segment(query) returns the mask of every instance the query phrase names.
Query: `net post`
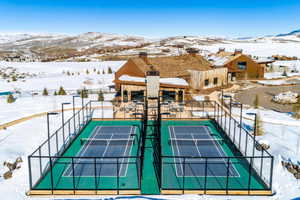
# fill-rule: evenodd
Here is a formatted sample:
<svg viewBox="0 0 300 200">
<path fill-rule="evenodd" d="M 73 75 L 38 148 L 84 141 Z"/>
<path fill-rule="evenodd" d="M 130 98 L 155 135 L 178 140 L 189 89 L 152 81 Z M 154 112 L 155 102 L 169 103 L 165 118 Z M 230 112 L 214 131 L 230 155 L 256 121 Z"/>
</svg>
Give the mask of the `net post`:
<svg viewBox="0 0 300 200">
<path fill-rule="evenodd" d="M 224 109 L 225 113 L 225 117 L 224 130 L 226 133 L 226 128 L 227 127 L 226 124 L 227 126 L 226 122 L 227 124 L 227 120 L 226 117 L 227 119 L 227 114 L 225 110 Z M 230 134 L 230 133 L 229 132 L 229 134 Z"/>
<path fill-rule="evenodd" d="M 216 121 L 216 101 L 212 101 L 214 102 L 214 118 Z"/>
<path fill-rule="evenodd" d="M 75 187 L 75 170 L 74 163 L 74 159 L 72 156 L 71 160 L 72 170 L 72 176 L 73 188 L 73 192 L 75 196 L 76 185 Z"/>
<path fill-rule="evenodd" d="M 233 119 L 234 124 L 233 122 L 234 125 L 234 129 L 233 142 L 235 145 L 236 132 L 236 128 L 237 124 L 236 126 L 237 122 L 234 120 Z"/>
<path fill-rule="evenodd" d="M 69 118 L 68 123 L 68 129 L 69 135 L 68 133 L 69 137 L 69 141 L 70 141 L 71 135 L 71 126 L 70 122 L 71 123 Z"/>
<path fill-rule="evenodd" d="M 246 133 L 246 137 L 245 146 L 245 156 L 247 156 L 247 150 L 248 144 L 247 146 L 248 142 L 248 133 Z"/>
</svg>

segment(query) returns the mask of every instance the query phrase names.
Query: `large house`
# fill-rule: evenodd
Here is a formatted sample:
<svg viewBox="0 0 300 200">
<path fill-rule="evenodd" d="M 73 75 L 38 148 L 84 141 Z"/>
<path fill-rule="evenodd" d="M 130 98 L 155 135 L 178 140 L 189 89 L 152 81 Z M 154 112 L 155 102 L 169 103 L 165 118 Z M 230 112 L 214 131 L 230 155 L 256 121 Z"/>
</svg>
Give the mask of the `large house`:
<svg viewBox="0 0 300 200">
<path fill-rule="evenodd" d="M 256 62 L 249 56 L 245 54 L 243 54 L 241 49 L 237 49 L 233 52 L 226 52 L 224 48 L 220 48 L 218 52 L 209 56 L 208 59 L 216 68 L 221 67 L 226 67 L 228 70 L 228 81 L 242 80 L 249 79 L 260 79 L 264 77 L 264 70 L 265 72 L 264 66 Z"/>
<path fill-rule="evenodd" d="M 146 83 L 145 85 L 146 72 L 152 69 L 159 71 L 160 75 L 160 96 L 162 96 L 164 100 L 169 100 L 167 99 L 182 101 L 187 99 L 187 93 L 193 90 L 199 91 L 223 86 L 227 84 L 227 68 L 222 67 L 218 68 L 213 67 L 211 63 L 201 56 L 196 54 L 199 52 L 196 50 L 190 49 L 187 54 L 178 56 L 158 57 L 148 57 L 146 52 L 139 53 L 139 57 L 135 58 L 130 58 L 115 74 L 115 85 L 120 96 L 124 101 L 133 100 L 141 100 L 144 95 Z"/>
</svg>

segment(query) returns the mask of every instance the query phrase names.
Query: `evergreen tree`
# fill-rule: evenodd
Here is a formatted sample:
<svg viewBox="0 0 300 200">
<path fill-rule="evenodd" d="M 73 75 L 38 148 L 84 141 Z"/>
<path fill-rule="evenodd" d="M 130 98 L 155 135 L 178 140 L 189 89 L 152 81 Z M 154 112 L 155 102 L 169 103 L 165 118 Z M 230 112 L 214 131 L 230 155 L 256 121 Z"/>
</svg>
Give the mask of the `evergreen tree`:
<svg viewBox="0 0 300 200">
<path fill-rule="evenodd" d="M 87 68 L 86 73 L 87 74 L 89 74 L 89 70 Z"/>
<path fill-rule="evenodd" d="M 88 90 L 84 88 L 84 89 L 80 91 L 80 97 L 83 98 L 88 98 Z"/>
<path fill-rule="evenodd" d="M 59 89 L 58 95 L 66 95 L 66 93 L 63 87 L 61 86 Z"/>
<path fill-rule="evenodd" d="M 70 76 L 72 74 L 68 71 L 67 70 L 67 75 Z"/>
<path fill-rule="evenodd" d="M 105 74 L 105 72 L 103 68 L 102 74 Z"/>
<path fill-rule="evenodd" d="M 12 79 L 12 81 L 17 81 L 17 80 L 16 76 L 13 76 Z"/>
<path fill-rule="evenodd" d="M 287 73 L 285 68 L 282 75 L 282 76 L 286 76 L 287 78 Z"/>
<path fill-rule="evenodd" d="M 11 103 L 15 102 L 15 99 L 11 93 L 7 98 L 7 103 Z"/>
<path fill-rule="evenodd" d="M 43 95 L 44 96 L 48 96 L 48 92 L 47 88 L 44 88 L 42 96 Z"/>
<path fill-rule="evenodd" d="M 104 96 L 102 90 L 100 90 L 100 92 L 98 94 L 98 101 L 104 101 Z"/>
<path fill-rule="evenodd" d="M 55 96 L 57 96 L 57 92 L 55 90 L 54 95 Z"/>
<path fill-rule="evenodd" d="M 255 109 L 256 107 L 256 110 L 259 106 L 259 97 L 257 93 L 256 95 L 253 103 Z"/>
<path fill-rule="evenodd" d="M 108 70 L 108 74 L 112 74 L 112 70 L 109 66 Z"/>
<path fill-rule="evenodd" d="M 262 123 L 261 119 L 260 114 L 258 111 L 256 118 L 256 134 L 257 136 L 261 136 L 264 135 L 263 121 Z"/>
<path fill-rule="evenodd" d="M 101 73 L 98 69 L 97 74 L 101 74 Z"/>
<path fill-rule="evenodd" d="M 94 68 L 93 71 L 96 72 L 96 68 Z"/>
</svg>

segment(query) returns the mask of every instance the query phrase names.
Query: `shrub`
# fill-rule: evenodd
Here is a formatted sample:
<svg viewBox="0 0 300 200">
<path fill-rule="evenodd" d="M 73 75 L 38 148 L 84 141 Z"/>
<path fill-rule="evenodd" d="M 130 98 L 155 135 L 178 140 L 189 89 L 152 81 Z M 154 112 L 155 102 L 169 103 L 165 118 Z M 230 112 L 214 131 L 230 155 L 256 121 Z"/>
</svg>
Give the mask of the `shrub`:
<svg viewBox="0 0 300 200">
<path fill-rule="evenodd" d="M 48 96 L 48 90 L 45 88 L 44 88 L 42 96 L 43 95 L 44 96 Z"/>
<path fill-rule="evenodd" d="M 112 70 L 109 66 L 108 70 L 108 74 L 112 74 Z"/>
<path fill-rule="evenodd" d="M 15 102 L 15 99 L 11 93 L 7 98 L 7 103 L 11 103 Z"/>
<path fill-rule="evenodd" d="M 105 74 L 105 72 L 103 68 L 102 74 Z"/>
<path fill-rule="evenodd" d="M 58 95 L 66 95 L 66 93 L 63 87 L 61 86 L 59 89 Z"/>
<path fill-rule="evenodd" d="M 89 70 L 87 68 L 86 73 L 87 74 L 89 74 Z"/>
<path fill-rule="evenodd" d="M 282 74 L 282 76 L 286 76 L 287 78 L 287 73 L 285 68 Z"/>
</svg>

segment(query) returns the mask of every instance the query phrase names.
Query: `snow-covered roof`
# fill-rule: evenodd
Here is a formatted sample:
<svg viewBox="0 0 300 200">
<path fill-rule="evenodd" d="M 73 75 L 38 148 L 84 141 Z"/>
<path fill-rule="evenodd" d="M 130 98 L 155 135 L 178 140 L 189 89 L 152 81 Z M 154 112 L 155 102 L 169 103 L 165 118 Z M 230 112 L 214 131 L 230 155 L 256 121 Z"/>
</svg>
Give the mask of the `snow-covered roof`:
<svg viewBox="0 0 300 200">
<path fill-rule="evenodd" d="M 216 66 L 222 66 L 231 58 L 228 56 L 223 56 L 211 55 L 213 56 L 209 56 L 209 58 L 208 58 L 210 62 L 211 62 Z"/>
<path fill-rule="evenodd" d="M 188 86 L 188 84 L 184 79 L 178 78 L 160 78 L 159 82 L 163 84 L 177 85 Z M 141 77 L 136 77 L 127 75 L 123 75 L 119 77 L 119 80 L 124 81 L 141 82 L 145 83 L 145 78 Z"/>
</svg>

